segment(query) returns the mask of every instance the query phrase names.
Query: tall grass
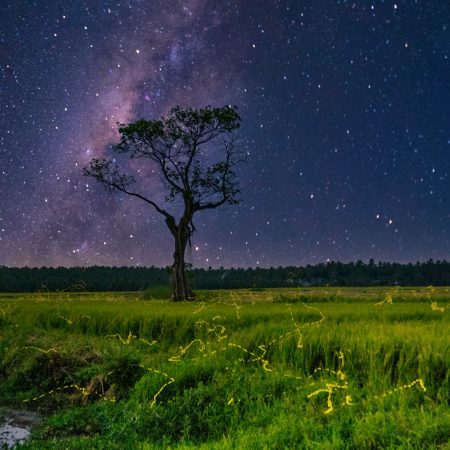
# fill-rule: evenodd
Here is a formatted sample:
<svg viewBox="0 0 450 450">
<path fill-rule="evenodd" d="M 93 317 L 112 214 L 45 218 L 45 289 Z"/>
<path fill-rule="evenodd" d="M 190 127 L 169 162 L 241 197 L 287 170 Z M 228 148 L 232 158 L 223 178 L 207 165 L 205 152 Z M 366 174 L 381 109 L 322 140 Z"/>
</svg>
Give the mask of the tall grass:
<svg viewBox="0 0 450 450">
<path fill-rule="evenodd" d="M 137 294 L 17 296 L 0 297 L 0 402 L 12 406 L 39 409 L 50 416 L 36 431 L 26 448 L 162 448 L 169 446 L 227 448 L 440 448 L 448 442 L 450 431 L 448 416 L 450 359 L 447 291 L 404 289 L 386 290 L 376 289 L 330 289 L 246 291 L 219 291 L 213 296 L 200 294 L 197 302 L 176 304 L 160 299 L 145 301 Z M 432 309 L 432 302 L 438 304 L 442 310 Z"/>
</svg>

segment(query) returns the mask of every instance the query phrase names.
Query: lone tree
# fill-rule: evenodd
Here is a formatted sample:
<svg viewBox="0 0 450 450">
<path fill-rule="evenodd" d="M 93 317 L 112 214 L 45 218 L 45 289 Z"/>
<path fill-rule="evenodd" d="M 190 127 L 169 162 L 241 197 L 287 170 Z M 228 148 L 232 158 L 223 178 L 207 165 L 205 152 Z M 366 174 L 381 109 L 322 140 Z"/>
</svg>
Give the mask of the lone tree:
<svg viewBox="0 0 450 450">
<path fill-rule="evenodd" d="M 136 182 L 133 175 L 123 172 L 114 161 L 106 158 L 93 159 L 88 166 L 83 169 L 83 174 L 94 178 L 110 192 L 120 192 L 139 199 L 148 204 L 164 217 L 167 226 L 174 239 L 174 260 L 171 269 L 172 284 L 171 293 L 173 301 L 189 300 L 195 297 L 189 286 L 186 274 L 185 251 L 195 230 L 193 222 L 194 214 L 200 211 L 214 209 L 224 204 L 237 204 L 239 191 L 234 166 L 245 159 L 235 144 L 234 131 L 240 127 L 240 118 L 234 107 L 228 106 L 218 108 L 208 107 L 201 109 L 174 107 L 168 115 L 158 120 L 146 120 L 142 119 L 128 125 L 121 124 L 119 130 L 121 137 L 120 142 L 112 147 L 116 153 L 127 154 L 130 159 L 148 159 L 154 163 L 152 169 L 156 167 L 166 191 L 165 203 L 179 202 L 182 206 L 178 218 L 162 206 L 156 203 L 153 197 L 136 189 Z"/>
</svg>

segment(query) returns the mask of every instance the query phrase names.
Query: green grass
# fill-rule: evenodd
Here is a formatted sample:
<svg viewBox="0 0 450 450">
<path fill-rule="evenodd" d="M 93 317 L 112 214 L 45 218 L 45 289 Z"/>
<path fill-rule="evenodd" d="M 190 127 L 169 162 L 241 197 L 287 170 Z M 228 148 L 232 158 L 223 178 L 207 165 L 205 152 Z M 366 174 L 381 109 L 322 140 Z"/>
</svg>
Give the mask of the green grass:
<svg viewBox="0 0 450 450">
<path fill-rule="evenodd" d="M 450 293 L 448 288 L 344 288 L 312 288 L 199 292 L 197 302 L 177 304 L 167 301 L 165 291 L 160 289 L 144 294 L 37 293 L 28 295 L 0 294 L 0 404 L 14 408 L 27 408 L 40 411 L 46 418 L 33 432 L 33 438 L 22 447 L 29 449 L 135 449 L 172 448 L 237 449 L 292 448 L 343 449 L 380 448 L 437 449 L 448 448 L 450 435 L 449 398 L 450 351 L 448 346 Z"/>
</svg>

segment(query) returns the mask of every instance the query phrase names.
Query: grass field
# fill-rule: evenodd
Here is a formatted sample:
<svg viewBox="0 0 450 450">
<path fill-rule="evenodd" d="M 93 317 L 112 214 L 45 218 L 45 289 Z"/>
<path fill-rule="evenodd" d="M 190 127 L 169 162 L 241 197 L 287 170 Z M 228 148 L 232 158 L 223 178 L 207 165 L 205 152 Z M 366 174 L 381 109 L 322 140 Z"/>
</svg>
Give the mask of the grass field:
<svg viewBox="0 0 450 450">
<path fill-rule="evenodd" d="M 327 449 L 450 448 L 449 381 L 450 289 L 431 288 L 320 288 L 201 292 L 197 302 L 176 304 L 158 298 L 157 292 L 114 294 L 66 293 L 0 294 L 0 405 L 39 410 L 45 417 L 23 449 L 151 449 L 155 448 L 256 449 L 310 448 Z"/>
</svg>

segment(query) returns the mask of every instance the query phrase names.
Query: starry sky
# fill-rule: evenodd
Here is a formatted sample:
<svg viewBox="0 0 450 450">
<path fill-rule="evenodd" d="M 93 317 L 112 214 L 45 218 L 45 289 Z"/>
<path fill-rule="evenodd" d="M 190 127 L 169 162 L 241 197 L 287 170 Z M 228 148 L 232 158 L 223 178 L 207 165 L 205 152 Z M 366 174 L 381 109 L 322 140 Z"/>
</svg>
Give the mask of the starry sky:
<svg viewBox="0 0 450 450">
<path fill-rule="evenodd" d="M 350 1 L 342 0 L 114 0 L 2 0 L 0 12 L 0 266 L 170 265 L 173 243 L 161 216 L 147 205 L 129 197 L 106 192 L 101 185 L 80 173 L 92 158 L 106 155 L 108 146 L 118 141 L 117 122 L 129 123 L 140 118 L 157 118 L 176 105 L 193 107 L 236 105 L 243 121 L 238 136 L 250 158 L 238 168 L 243 203 L 197 214 L 195 221 L 197 230 L 186 259 L 196 267 L 260 267 L 313 264 L 330 260 L 412 261 L 450 258 L 450 2 L 443 0 Z M 161 181 L 149 168 L 148 196 L 162 202 L 164 197 Z"/>
</svg>

